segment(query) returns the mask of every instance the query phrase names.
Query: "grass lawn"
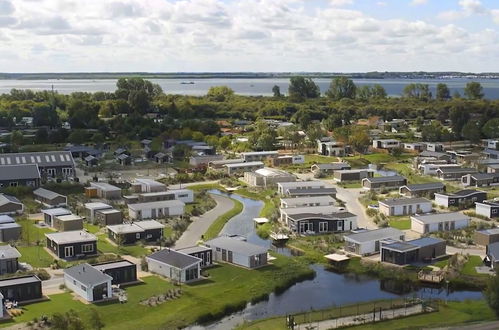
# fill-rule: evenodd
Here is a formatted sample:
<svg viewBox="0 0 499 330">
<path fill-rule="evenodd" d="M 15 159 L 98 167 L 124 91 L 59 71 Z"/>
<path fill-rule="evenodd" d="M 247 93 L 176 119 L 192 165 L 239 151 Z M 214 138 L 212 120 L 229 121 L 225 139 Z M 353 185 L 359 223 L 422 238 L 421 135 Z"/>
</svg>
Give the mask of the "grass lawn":
<svg viewBox="0 0 499 330">
<path fill-rule="evenodd" d="M 91 223 L 84 222 L 84 229 L 85 229 L 89 232 L 93 234 L 95 234 L 100 231 L 101 228 L 97 225 L 89 224 Z"/>
<path fill-rule="evenodd" d="M 36 246 L 17 246 L 16 247 L 22 255 L 19 259 L 20 262 L 24 262 L 29 264 L 35 268 L 42 268 L 49 267 L 54 260 L 54 259 L 44 248 L 44 246 Z"/>
<path fill-rule="evenodd" d="M 464 265 L 461 271 L 462 275 L 469 275 L 473 276 L 480 275 L 489 276 L 485 274 L 478 274 L 475 269 L 475 267 L 480 266 L 483 264 L 481 257 L 479 256 L 470 255 L 468 260 Z"/>
<path fill-rule="evenodd" d="M 404 318 L 354 327 L 349 327 L 349 329 L 378 329 L 382 330 L 399 329 L 415 329 L 451 326 L 463 325 L 467 323 L 475 322 L 496 320 L 494 313 L 488 306 L 484 300 L 475 300 L 477 301 L 449 302 L 448 305 L 441 304 L 438 312 L 421 315 L 411 316 Z M 274 329 L 277 330 L 287 330 L 284 317 L 275 318 L 258 321 L 242 325 L 237 329 L 254 330 Z"/>
<path fill-rule="evenodd" d="M 98 239 L 97 246 L 98 251 L 102 253 L 112 253 L 122 255 L 127 254 L 125 255 L 130 255 L 136 257 L 140 257 L 149 254 L 150 252 L 149 250 L 139 245 L 135 245 L 123 246 L 120 248 L 112 244 L 106 239 L 108 235 L 104 234 L 99 234 L 101 235 L 97 235 Z"/>
<path fill-rule="evenodd" d="M 71 295 L 67 293 L 50 296 L 50 301 L 25 306 L 25 313 L 21 316 L 14 318 L 15 323 L 26 322 L 42 315 L 50 314 L 54 312 L 65 312 L 72 308 L 80 314 L 84 323 L 88 324 L 91 308 L 96 309 L 105 325 L 104 329 L 156 329 L 160 328 L 169 329 L 182 328 L 201 319 L 209 320 L 215 316 L 221 317 L 226 310 L 236 307 L 245 306 L 247 302 L 264 296 L 279 287 L 283 287 L 305 276 L 311 276 L 312 272 L 306 265 L 293 259 L 277 255 L 272 265 L 256 270 L 247 270 L 242 268 L 224 264 L 207 270 L 211 278 L 189 285 L 182 285 L 183 294 L 181 298 L 153 307 L 141 306 L 138 301 L 168 290 L 173 285 L 155 276 L 144 278 L 145 284 L 130 287 L 126 289 L 128 294 L 128 301 L 125 305 L 119 303 L 96 305 L 87 305 L 74 300 Z M 4 326 L 12 325 L 13 321 L 1 325 Z"/>
<path fill-rule="evenodd" d="M 321 155 L 311 154 L 306 154 L 305 157 L 305 163 L 310 166 L 315 163 L 327 163 L 338 162 L 338 157 L 325 156 Z"/>
<path fill-rule="evenodd" d="M 218 217 L 210 226 L 207 230 L 204 235 L 205 241 L 217 237 L 220 232 L 223 228 L 226 223 L 233 217 L 237 215 L 242 212 L 243 208 L 243 204 L 238 200 L 232 199 L 234 205 L 232 209 Z"/>
<path fill-rule="evenodd" d="M 235 193 L 244 197 L 252 199 L 264 201 L 264 205 L 260 212 L 259 216 L 262 217 L 270 218 L 273 212 L 279 204 L 279 198 L 274 195 L 276 194 L 275 190 L 269 189 L 258 192 L 250 191 L 245 188 L 241 188 L 237 190 L 236 189 Z"/>
<path fill-rule="evenodd" d="M 44 234 L 53 232 L 55 231 L 47 227 L 43 228 L 38 228 L 40 227 L 35 226 L 35 221 L 24 218 L 19 218 L 16 222 L 21 225 L 22 229 L 21 239 L 24 245 L 29 245 L 35 243 L 38 241 L 45 242 L 45 238 Z"/>
<path fill-rule="evenodd" d="M 206 190 L 217 189 L 222 191 L 226 191 L 225 190 L 220 184 L 216 183 L 212 184 L 200 184 L 188 186 L 186 188 L 190 190 L 197 191 Z"/>
<path fill-rule="evenodd" d="M 348 182 L 344 182 L 338 183 L 338 185 L 344 188 L 361 188 L 361 182 L 355 181 L 352 181 Z"/>
<path fill-rule="evenodd" d="M 406 230 L 411 228 L 411 221 L 409 217 L 405 216 L 400 216 L 402 217 L 389 217 L 389 226 L 395 228 L 402 230 Z"/>
<path fill-rule="evenodd" d="M 343 160 L 349 162 L 353 169 L 354 168 L 364 167 L 370 164 L 376 164 L 387 163 L 398 162 L 412 158 L 414 155 L 407 154 L 403 154 L 399 156 L 394 156 L 390 154 L 384 153 L 372 153 L 374 154 L 361 155 L 349 157 L 344 157 Z"/>
<path fill-rule="evenodd" d="M 318 235 L 298 237 L 293 238 L 289 240 L 287 246 L 304 252 L 304 258 L 311 263 L 322 263 L 324 264 L 328 262 L 324 257 L 324 255 L 329 254 L 343 246 L 343 243 L 339 241 L 339 237 L 337 240 L 335 235 Z"/>
</svg>

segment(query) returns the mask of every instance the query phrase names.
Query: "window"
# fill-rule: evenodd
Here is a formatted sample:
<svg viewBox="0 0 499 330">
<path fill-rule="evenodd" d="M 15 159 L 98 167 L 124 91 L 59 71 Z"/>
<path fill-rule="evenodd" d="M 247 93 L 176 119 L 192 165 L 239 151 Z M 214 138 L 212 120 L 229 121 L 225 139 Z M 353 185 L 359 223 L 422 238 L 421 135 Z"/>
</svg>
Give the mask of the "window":
<svg viewBox="0 0 499 330">
<path fill-rule="evenodd" d="M 328 222 L 320 222 L 319 225 L 319 232 L 327 232 L 328 230 Z"/>
<path fill-rule="evenodd" d="M 65 247 L 64 248 L 64 254 L 66 258 L 74 256 L 74 247 L 72 246 L 67 246 Z"/>
<path fill-rule="evenodd" d="M 10 186 L 13 187 L 17 187 L 18 186 L 18 182 L 10 182 Z"/>
<path fill-rule="evenodd" d="M 136 239 L 140 239 L 140 233 L 136 233 Z"/>
<path fill-rule="evenodd" d="M 81 289 L 85 292 L 87 291 L 87 288 L 83 285 L 81 285 Z"/>
<path fill-rule="evenodd" d="M 450 205 L 455 203 L 456 202 L 452 199 L 451 199 L 449 200 L 448 201 L 449 206 Z"/>
<path fill-rule="evenodd" d="M 498 209 L 497 211 L 497 209 L 492 209 L 492 214 L 497 214 Z"/>
<path fill-rule="evenodd" d="M 94 247 L 93 244 L 86 244 L 82 245 L 82 252 L 85 253 L 92 252 L 94 251 Z"/>
<path fill-rule="evenodd" d="M 149 239 L 150 239 L 154 236 L 151 234 L 147 234 L 146 238 Z"/>
<path fill-rule="evenodd" d="M 220 252 L 221 250 L 218 246 L 216 249 L 217 252 Z"/>
</svg>

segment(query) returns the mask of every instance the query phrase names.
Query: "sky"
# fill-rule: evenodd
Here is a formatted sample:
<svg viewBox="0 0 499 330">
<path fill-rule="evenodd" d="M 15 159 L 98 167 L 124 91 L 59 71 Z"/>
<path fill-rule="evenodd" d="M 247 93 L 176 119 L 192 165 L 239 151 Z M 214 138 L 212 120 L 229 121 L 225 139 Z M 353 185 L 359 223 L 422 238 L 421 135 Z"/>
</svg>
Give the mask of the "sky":
<svg viewBox="0 0 499 330">
<path fill-rule="evenodd" d="M 301 72 L 432 71 L 499 72 L 499 0 L 206 0 L 0 0 L 0 72 L 254 72 Z"/>
</svg>

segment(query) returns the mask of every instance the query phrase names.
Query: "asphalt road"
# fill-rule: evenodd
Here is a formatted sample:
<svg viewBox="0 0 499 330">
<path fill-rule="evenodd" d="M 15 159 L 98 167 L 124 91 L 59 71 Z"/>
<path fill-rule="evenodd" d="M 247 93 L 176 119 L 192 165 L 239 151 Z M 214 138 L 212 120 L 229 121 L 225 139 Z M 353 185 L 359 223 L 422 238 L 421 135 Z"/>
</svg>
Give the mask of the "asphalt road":
<svg viewBox="0 0 499 330">
<path fill-rule="evenodd" d="M 234 202 L 229 198 L 221 195 L 211 194 L 217 204 L 214 208 L 202 215 L 198 217 L 193 217 L 192 220 L 193 220 L 186 230 L 182 235 L 176 242 L 174 248 L 183 248 L 193 246 L 197 244 L 201 237 L 206 231 L 209 227 L 217 218 L 230 210 L 234 207 Z"/>
</svg>

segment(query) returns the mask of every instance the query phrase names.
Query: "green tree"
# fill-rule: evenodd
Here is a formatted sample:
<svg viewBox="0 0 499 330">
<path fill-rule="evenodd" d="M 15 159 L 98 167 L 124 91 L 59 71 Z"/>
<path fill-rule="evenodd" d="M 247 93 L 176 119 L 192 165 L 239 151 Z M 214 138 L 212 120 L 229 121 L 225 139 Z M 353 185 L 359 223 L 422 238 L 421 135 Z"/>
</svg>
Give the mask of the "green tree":
<svg viewBox="0 0 499 330">
<path fill-rule="evenodd" d="M 64 313 L 56 313 L 52 316 L 50 321 L 51 325 L 51 329 L 58 330 L 84 330 L 85 326 L 79 316 L 75 311 L 71 309 L 67 312 L 63 314 Z"/>
<path fill-rule="evenodd" d="M 48 105 L 38 105 L 33 108 L 33 122 L 34 126 L 45 126 L 54 127 L 59 124 L 59 117 L 56 110 Z"/>
<path fill-rule="evenodd" d="M 499 136 L 499 118 L 495 118 L 486 122 L 484 126 L 482 128 L 482 132 L 486 137 L 491 138 L 498 138 Z"/>
<path fill-rule="evenodd" d="M 36 133 L 35 139 L 35 143 L 39 144 L 43 144 L 48 143 L 48 139 L 49 135 L 48 130 L 45 128 L 39 128 Z"/>
<path fill-rule="evenodd" d="M 451 121 L 451 125 L 453 133 L 455 134 L 458 139 L 461 135 L 462 130 L 464 126 L 468 121 L 470 117 L 469 111 L 466 111 L 466 110 L 463 106 L 459 105 L 454 105 L 451 109 L 449 113 L 449 117 Z"/>
<path fill-rule="evenodd" d="M 427 101 L 431 99 L 432 97 L 428 84 L 415 83 L 411 83 L 411 84 L 406 85 L 403 90 L 403 97 L 408 98 L 415 99 L 423 101 Z"/>
<path fill-rule="evenodd" d="M 16 130 L 12 132 L 10 138 L 10 142 L 13 146 L 18 147 L 24 144 L 24 137 L 21 131 Z"/>
<path fill-rule="evenodd" d="M 117 82 L 117 90 L 114 92 L 117 98 L 127 101 L 132 111 L 139 113 L 145 113 L 149 110 L 151 101 L 163 92 L 160 86 L 149 81 L 138 77 L 133 77 L 129 78 L 120 78 Z"/>
<path fill-rule="evenodd" d="M 317 98 L 320 96 L 320 92 L 319 88 L 312 79 L 301 76 L 295 76 L 290 78 L 290 82 L 288 90 L 288 95 L 292 101 L 302 101 L 309 98 Z"/>
<path fill-rule="evenodd" d="M 343 126 L 343 120 L 341 114 L 335 113 L 333 114 L 332 114 L 327 118 L 323 120 L 323 125 L 325 129 L 329 131 L 333 131 L 335 128 Z"/>
<path fill-rule="evenodd" d="M 222 150 L 226 150 L 231 145 L 232 141 L 231 142 L 231 137 L 226 135 L 227 136 L 222 136 L 219 140 L 219 145 Z"/>
<path fill-rule="evenodd" d="M 68 138 L 68 141 L 73 144 L 81 144 L 85 143 L 88 139 L 88 135 L 86 131 L 81 129 L 76 129 L 71 132 Z"/>
<path fill-rule="evenodd" d="M 230 88 L 226 86 L 213 86 L 212 88 L 211 86 L 207 93 L 207 98 L 212 101 L 219 102 L 223 102 L 227 100 L 233 96 L 234 95 L 234 91 Z"/>
<path fill-rule="evenodd" d="M 280 87 L 278 85 L 274 85 L 272 89 L 273 95 L 273 96 L 277 98 L 282 96 L 281 92 L 280 91 Z"/>
<path fill-rule="evenodd" d="M 103 323 L 99 314 L 96 309 L 92 308 L 90 311 L 90 328 L 94 330 L 99 330 L 103 328 L 105 324 Z"/>
<path fill-rule="evenodd" d="M 310 111 L 304 109 L 300 109 L 291 117 L 291 121 L 294 123 L 299 124 L 302 129 L 306 130 L 310 124 L 312 119 L 311 118 Z"/>
<path fill-rule="evenodd" d="M 479 82 L 471 82 L 467 83 L 464 90 L 464 94 L 467 98 L 471 100 L 475 100 L 482 99 L 484 95 L 483 92 L 483 88 Z"/>
<path fill-rule="evenodd" d="M 439 83 L 436 87 L 436 99 L 439 100 L 447 100 L 451 98 L 450 91 L 447 85 L 443 83 Z"/>
<path fill-rule="evenodd" d="M 330 86 L 326 94 L 326 96 L 334 100 L 340 100 L 346 98 L 351 99 L 355 99 L 356 90 L 356 86 L 351 79 L 344 76 L 339 76 L 341 77 L 336 77 L 331 81 Z M 370 98 L 370 92 L 369 95 Z"/>
<path fill-rule="evenodd" d="M 487 282 L 487 286 L 484 293 L 485 293 L 486 300 L 491 309 L 499 316 L 499 275 L 497 270 L 495 276 L 489 276 L 489 278 Z"/>
<path fill-rule="evenodd" d="M 481 136 L 481 131 L 480 126 L 478 121 L 469 121 L 463 126 L 461 134 L 465 139 L 469 140 L 473 143 L 477 143 L 480 142 Z"/>
<path fill-rule="evenodd" d="M 377 99 L 385 99 L 387 96 L 387 94 L 385 89 L 382 85 L 378 84 L 374 84 L 371 89 L 372 98 Z"/>
<path fill-rule="evenodd" d="M 355 126 L 352 132 L 349 136 L 349 144 L 352 146 L 353 150 L 359 153 L 363 153 L 368 149 L 370 140 L 369 136 L 366 129 L 362 127 L 356 126 Z"/>
</svg>

